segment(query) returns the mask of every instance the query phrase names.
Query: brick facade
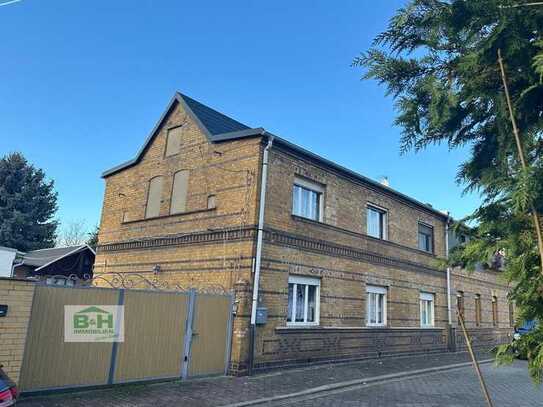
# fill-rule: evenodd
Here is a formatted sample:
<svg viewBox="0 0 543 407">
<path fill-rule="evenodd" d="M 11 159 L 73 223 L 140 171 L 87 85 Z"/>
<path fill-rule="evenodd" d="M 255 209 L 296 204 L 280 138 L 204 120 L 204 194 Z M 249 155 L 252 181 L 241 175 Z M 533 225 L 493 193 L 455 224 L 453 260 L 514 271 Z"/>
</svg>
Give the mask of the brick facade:
<svg viewBox="0 0 543 407">
<path fill-rule="evenodd" d="M 316 361 L 370 357 L 395 353 L 434 352 L 446 350 L 448 321 L 446 274 L 436 263 L 446 255 L 446 216 L 430 207 L 298 149 L 281 139 L 276 139 L 270 152 L 259 299 L 259 305 L 267 309 L 267 323 L 257 326 L 254 366 L 259 368 Z M 258 131 L 242 137 L 220 136 L 211 141 L 202 124 L 186 104 L 173 102 L 150 138 L 137 162 L 107 174 L 95 273 L 108 272 L 136 273 L 151 276 L 157 265 L 161 267 L 157 278 L 187 287 L 204 287 L 217 284 L 236 291 L 237 298 L 231 363 L 233 370 L 244 371 L 249 360 L 249 327 L 261 174 L 263 148 L 269 135 Z M 452 273 L 452 299 L 454 307 L 456 291 L 463 291 L 467 324 L 481 339 L 477 342 L 482 345 L 504 340 L 510 332 L 506 288 L 496 272 L 476 272 L 470 275 L 460 269 Z M 317 326 L 287 326 L 289 276 L 309 276 L 320 281 L 320 318 Z M 314 221 L 292 214 L 293 184 L 296 177 L 319 184 L 323 189 L 322 220 Z M 386 328 L 366 327 L 366 285 L 386 287 L 387 313 Z M 186 212 L 169 216 L 173 174 L 182 169 L 190 170 Z M 387 211 L 386 241 L 367 236 L 366 213 L 368 203 Z M 164 177 L 159 217 L 144 219 L 149 180 L 157 176 Z M 421 329 L 419 296 L 421 292 L 434 294 L 434 326 Z M 183 124 L 181 152 L 169 158 L 164 153 L 168 129 Z M 433 227 L 432 254 L 418 249 L 418 223 Z M 482 323 L 476 327 L 470 312 L 475 294 L 481 294 Z M 499 319 L 495 326 L 492 322 L 491 297 L 497 297 Z M 213 194 L 216 206 L 209 208 L 208 199 Z"/>
<path fill-rule="evenodd" d="M 30 317 L 35 285 L 34 283 L 29 281 L 4 278 L 0 278 L 0 304 L 8 305 L 8 313 L 5 317 L 0 318 L 0 364 L 3 365 L 3 369 L 13 381 L 18 382 L 23 359 L 24 350 Z"/>
</svg>

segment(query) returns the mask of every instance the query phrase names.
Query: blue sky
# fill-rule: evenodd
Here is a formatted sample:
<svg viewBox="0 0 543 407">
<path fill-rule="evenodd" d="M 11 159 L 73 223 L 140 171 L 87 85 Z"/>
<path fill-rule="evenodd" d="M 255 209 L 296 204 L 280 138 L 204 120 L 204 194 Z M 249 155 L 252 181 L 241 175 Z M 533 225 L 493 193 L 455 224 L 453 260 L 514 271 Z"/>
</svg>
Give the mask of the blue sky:
<svg viewBox="0 0 543 407">
<path fill-rule="evenodd" d="M 59 196 L 58 218 L 63 222 L 83 219 L 89 227 L 99 222 L 104 183 L 100 176 L 102 171 L 133 157 L 176 89 L 251 126 L 259 126 L 374 179 L 387 175 L 393 188 L 462 218 L 477 206 L 478 196 L 464 196 L 454 180 L 458 165 L 466 157 L 466 151 L 449 152 L 445 146 L 401 156 L 399 152 L 400 129 L 393 126 L 393 102 L 375 82 L 360 81 L 361 71 L 349 66 L 354 56 L 370 47 L 373 37 L 385 28 L 388 20 L 403 1 L 372 2 L 368 1 L 217 1 L 131 0 L 23 0 L 0 8 L 0 155 L 20 150 L 31 162 L 40 167 L 55 181 Z"/>
</svg>

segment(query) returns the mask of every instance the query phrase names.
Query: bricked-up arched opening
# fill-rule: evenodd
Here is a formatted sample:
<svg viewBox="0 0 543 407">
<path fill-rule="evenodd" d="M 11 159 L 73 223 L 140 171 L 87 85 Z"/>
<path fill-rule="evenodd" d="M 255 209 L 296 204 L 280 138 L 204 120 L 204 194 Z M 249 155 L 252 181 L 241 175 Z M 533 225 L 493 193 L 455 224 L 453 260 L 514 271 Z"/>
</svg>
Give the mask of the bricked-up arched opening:
<svg viewBox="0 0 543 407">
<path fill-rule="evenodd" d="M 150 218 L 159 216 L 160 212 L 163 178 L 162 176 L 156 176 L 149 181 L 148 192 L 145 213 L 145 218 Z"/>
</svg>

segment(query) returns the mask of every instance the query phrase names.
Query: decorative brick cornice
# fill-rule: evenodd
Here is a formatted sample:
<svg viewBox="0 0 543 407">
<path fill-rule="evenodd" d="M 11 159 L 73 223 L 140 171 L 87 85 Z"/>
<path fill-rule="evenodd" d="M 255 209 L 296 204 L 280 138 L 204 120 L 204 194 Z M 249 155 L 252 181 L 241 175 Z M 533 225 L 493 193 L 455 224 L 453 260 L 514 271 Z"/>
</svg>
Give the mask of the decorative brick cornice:
<svg viewBox="0 0 543 407">
<path fill-rule="evenodd" d="M 382 254 L 372 252 L 358 249 L 353 247 L 336 244 L 321 240 L 308 238 L 298 235 L 288 233 L 273 229 L 268 229 L 264 231 L 264 239 L 270 243 L 292 247 L 337 257 L 341 257 L 365 261 L 373 264 L 411 270 L 420 272 L 435 273 L 443 276 L 443 271 L 427 265 L 397 258 L 389 257 Z"/>
<path fill-rule="evenodd" d="M 256 235 L 256 229 L 252 225 L 251 227 L 226 229 L 191 233 L 172 236 L 167 236 L 110 243 L 97 246 L 97 253 L 123 251 L 121 250 L 149 249 L 165 247 L 186 245 L 207 244 L 228 241 L 251 240 L 255 239 Z"/>
<path fill-rule="evenodd" d="M 274 229 L 264 229 L 264 240 L 269 243 L 284 246 L 292 247 L 320 254 L 353 259 L 379 265 L 435 274 L 443 275 L 442 271 L 436 268 L 416 262 L 387 256 L 381 254 L 352 247 L 332 243 L 327 241 L 309 238 Z M 210 231 L 205 231 L 173 236 L 166 236 L 151 238 L 108 243 L 98 246 L 97 251 L 99 253 L 159 248 L 186 245 L 211 244 L 219 242 L 246 240 L 256 240 L 256 229 L 254 225 L 243 228 L 234 228 Z"/>
</svg>

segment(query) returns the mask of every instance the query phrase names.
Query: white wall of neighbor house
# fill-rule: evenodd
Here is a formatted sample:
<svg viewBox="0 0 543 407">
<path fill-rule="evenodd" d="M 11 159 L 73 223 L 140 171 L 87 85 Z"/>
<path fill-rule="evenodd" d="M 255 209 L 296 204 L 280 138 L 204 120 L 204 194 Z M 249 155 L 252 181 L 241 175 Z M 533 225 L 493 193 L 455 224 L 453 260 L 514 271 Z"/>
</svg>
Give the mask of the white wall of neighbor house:
<svg viewBox="0 0 543 407">
<path fill-rule="evenodd" d="M 11 277 L 12 272 L 12 268 L 14 260 L 17 254 L 17 250 L 15 249 L 4 247 L 0 247 L 0 277 Z"/>
</svg>

